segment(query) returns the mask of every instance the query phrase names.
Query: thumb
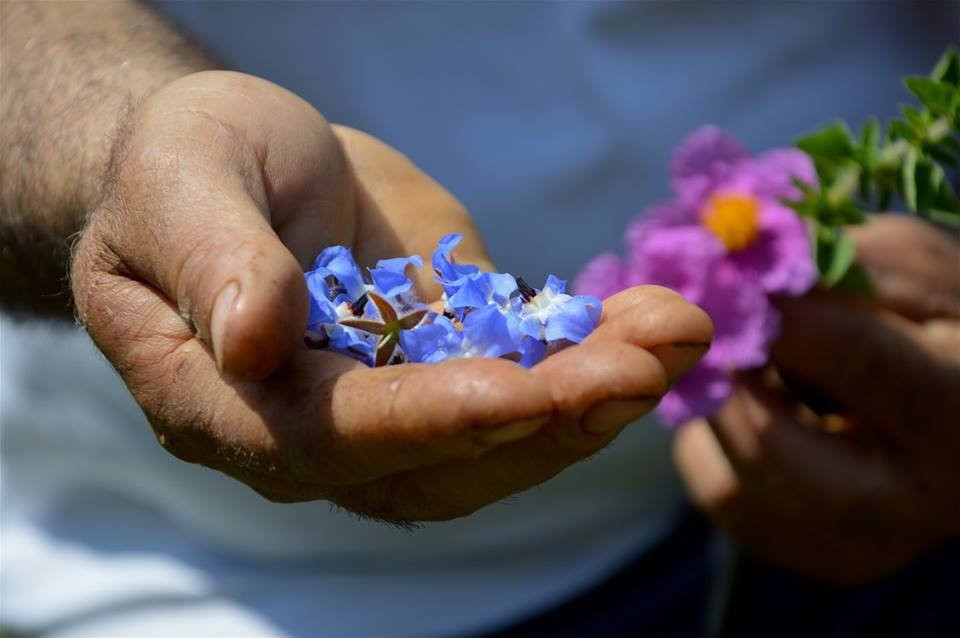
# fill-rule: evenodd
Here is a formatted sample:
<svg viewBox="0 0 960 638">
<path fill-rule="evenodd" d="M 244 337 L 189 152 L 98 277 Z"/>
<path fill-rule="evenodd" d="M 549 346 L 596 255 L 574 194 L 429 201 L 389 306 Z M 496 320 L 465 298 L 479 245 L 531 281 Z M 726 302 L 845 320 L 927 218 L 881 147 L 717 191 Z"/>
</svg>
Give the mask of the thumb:
<svg viewBox="0 0 960 638">
<path fill-rule="evenodd" d="M 85 266 L 103 270 L 105 263 L 113 273 L 158 288 L 181 315 L 196 337 L 210 348 L 220 371 L 243 380 L 260 379 L 276 371 L 301 343 L 308 312 L 307 294 L 300 264 L 269 227 L 250 202 L 221 193 L 192 208 L 189 226 L 175 213 L 179 208 L 170 200 L 150 211 L 150 217 L 167 220 L 148 234 L 127 219 L 139 216 L 109 205 L 96 210 L 82 239 L 74 269 L 76 302 L 81 319 L 89 325 L 100 314 L 95 306 L 104 301 L 98 294 L 111 294 L 110 290 L 84 290 L 82 272 Z M 91 251 L 101 256 L 94 260 L 79 258 Z"/>
<path fill-rule="evenodd" d="M 173 259 L 183 264 L 176 286 L 176 298 L 182 314 L 189 317 L 199 338 L 211 347 L 219 370 L 236 377 L 250 380 L 262 378 L 277 370 L 292 354 L 302 341 L 308 310 L 308 300 L 302 271 L 296 259 L 269 229 L 248 229 L 227 226 L 219 229 L 217 238 L 198 243 L 193 257 L 184 250 Z"/>
<path fill-rule="evenodd" d="M 299 253 L 312 253 L 314 243 L 338 243 L 343 237 L 325 235 L 349 214 L 342 191 L 339 149 L 323 118 L 303 103 L 269 84 L 236 76 L 190 78 L 185 86 L 172 84 L 146 101 L 131 117 L 114 150 L 103 202 L 95 209 L 79 249 L 102 254 L 102 258 L 80 263 L 108 265 L 112 272 L 156 288 L 175 306 L 196 337 L 209 346 L 221 372 L 245 380 L 261 379 L 277 370 L 301 343 L 309 308 L 301 263 L 273 230 L 276 225 L 286 235 L 296 226 L 299 236 L 290 245 L 307 242 Z M 81 320 L 97 301 L 96 295 L 84 294 L 82 280 L 74 283 Z M 258 103 L 277 117 L 251 113 Z M 326 188 L 324 200 L 315 191 L 318 183 Z M 310 205 L 307 214 L 296 209 L 304 202 Z"/>
</svg>

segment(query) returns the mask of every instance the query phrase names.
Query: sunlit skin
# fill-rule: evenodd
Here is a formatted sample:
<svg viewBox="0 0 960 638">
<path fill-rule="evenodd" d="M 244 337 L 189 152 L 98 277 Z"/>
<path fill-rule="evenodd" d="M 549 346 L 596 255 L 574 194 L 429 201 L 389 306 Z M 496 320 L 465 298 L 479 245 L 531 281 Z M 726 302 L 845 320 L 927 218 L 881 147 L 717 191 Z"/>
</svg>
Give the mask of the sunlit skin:
<svg viewBox="0 0 960 638">
<path fill-rule="evenodd" d="M 495 272 L 472 221 L 460 203 L 402 155 L 369 135 L 330 124 L 301 98 L 264 80 L 236 73 L 206 71 L 173 81 L 139 104 L 123 134 L 107 187 L 77 246 L 71 281 L 79 316 L 143 409 L 162 445 L 180 458 L 219 469 L 275 501 L 327 500 L 364 515 L 395 521 L 438 520 L 460 516 L 541 482 L 608 445 L 626 425 L 655 408 L 670 382 L 698 362 L 713 337 L 708 316 L 673 291 L 653 286 L 635 287 L 606 300 L 599 326 L 588 338 L 529 369 L 502 359 L 468 358 L 433 365 L 409 364 L 371 368 L 339 354 L 303 347 L 309 301 L 303 273 L 325 246 L 349 246 L 362 267 L 395 255 L 430 254 L 440 237 L 450 232 L 463 233 L 457 259 Z M 442 292 L 429 269 L 410 269 L 418 298 L 429 304 L 438 301 Z"/>
</svg>

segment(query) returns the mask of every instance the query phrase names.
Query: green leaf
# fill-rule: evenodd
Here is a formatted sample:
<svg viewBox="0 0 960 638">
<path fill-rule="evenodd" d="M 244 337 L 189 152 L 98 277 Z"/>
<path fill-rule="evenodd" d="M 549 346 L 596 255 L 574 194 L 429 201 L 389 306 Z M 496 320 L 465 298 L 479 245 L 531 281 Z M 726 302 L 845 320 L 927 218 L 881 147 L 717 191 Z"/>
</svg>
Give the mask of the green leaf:
<svg viewBox="0 0 960 638">
<path fill-rule="evenodd" d="M 926 157 L 921 157 L 916 161 L 913 173 L 915 200 L 915 210 L 922 213 L 931 209 L 939 199 L 940 192 L 945 178 L 943 169 Z"/>
<path fill-rule="evenodd" d="M 859 191 L 861 200 L 868 200 L 872 187 L 872 172 L 877 162 L 879 152 L 877 146 L 880 130 L 879 121 L 874 117 L 869 117 L 860 128 L 860 145 L 856 150 L 857 160 L 863 168 L 859 178 Z"/>
<path fill-rule="evenodd" d="M 932 209 L 928 211 L 926 216 L 931 220 L 938 223 L 957 228 L 960 228 L 960 212 L 938 209 Z"/>
<path fill-rule="evenodd" d="M 928 154 L 935 160 L 944 164 L 955 166 L 960 166 L 958 162 L 958 157 L 942 146 L 932 146 L 927 149 Z"/>
<path fill-rule="evenodd" d="M 949 84 L 956 87 L 960 87 L 960 53 L 955 46 L 951 45 L 946 50 L 936 64 L 930 76 L 932 80 Z"/>
<path fill-rule="evenodd" d="M 879 129 L 880 127 L 878 119 L 872 116 L 865 121 L 860 130 L 860 134 L 861 146 L 866 149 L 873 149 L 876 147 L 879 136 Z"/>
<path fill-rule="evenodd" d="M 919 152 L 915 149 L 911 149 L 904 161 L 901 168 L 901 188 L 903 199 L 909 211 L 917 212 L 916 170 L 919 157 Z"/>
<path fill-rule="evenodd" d="M 958 198 L 949 180 L 943 179 L 940 184 L 940 190 L 934 203 L 929 207 L 931 211 L 935 209 L 942 211 L 949 212 L 956 214 L 960 214 L 960 198 Z"/>
<path fill-rule="evenodd" d="M 917 143 L 919 140 L 919 136 L 915 129 L 906 122 L 902 120 L 897 120 L 895 119 L 890 122 L 888 130 L 888 135 L 891 140 L 901 138 L 913 143 Z"/>
<path fill-rule="evenodd" d="M 839 221 L 839 225 L 851 225 L 864 223 L 867 218 L 867 213 L 860 208 L 851 200 L 845 200 L 837 210 L 837 214 Z"/>
<path fill-rule="evenodd" d="M 876 210 L 882 212 L 887 211 L 893 196 L 893 189 L 889 184 L 885 184 L 878 188 L 876 207 Z"/>
<path fill-rule="evenodd" d="M 904 79 L 904 83 L 910 91 L 916 95 L 928 110 L 936 114 L 945 114 L 951 111 L 951 103 L 955 88 L 946 83 L 942 83 L 923 76 L 909 76 Z"/>
<path fill-rule="evenodd" d="M 850 132 L 843 122 L 836 122 L 821 130 L 800 138 L 795 141 L 796 146 L 815 158 L 821 157 L 838 159 L 852 157 L 854 147 Z"/>
<path fill-rule="evenodd" d="M 862 169 L 859 165 L 853 162 L 846 162 L 837 171 L 834 179 L 827 190 L 827 198 L 832 208 L 840 208 L 843 202 L 850 199 L 859 186 Z"/>
<path fill-rule="evenodd" d="M 854 262 L 855 252 L 855 246 L 851 239 L 835 229 L 822 229 L 828 232 L 817 232 L 816 259 L 822 283 L 831 288 L 844 277 Z"/>
<path fill-rule="evenodd" d="M 920 129 L 926 126 L 926 118 L 923 112 L 911 105 L 905 105 L 905 104 L 900 107 L 902 113 L 909 124 L 916 129 Z"/>
<path fill-rule="evenodd" d="M 842 277 L 833 286 L 834 289 L 851 295 L 866 297 L 874 296 L 876 291 L 867 271 L 859 263 L 853 263 Z"/>
</svg>

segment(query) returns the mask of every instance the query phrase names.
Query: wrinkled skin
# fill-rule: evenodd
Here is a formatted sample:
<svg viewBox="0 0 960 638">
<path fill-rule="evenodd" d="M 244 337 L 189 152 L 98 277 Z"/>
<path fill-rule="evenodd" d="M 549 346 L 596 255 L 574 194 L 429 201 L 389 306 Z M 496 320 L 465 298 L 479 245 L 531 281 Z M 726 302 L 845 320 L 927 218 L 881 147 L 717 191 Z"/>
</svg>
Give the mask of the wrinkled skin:
<svg viewBox="0 0 960 638">
<path fill-rule="evenodd" d="M 911 217 L 879 216 L 866 226 L 851 229 L 861 262 L 871 275 L 878 293 L 872 300 L 853 300 L 822 293 L 777 302 L 784 315 L 783 334 L 773 351 L 773 359 L 788 385 L 755 374 L 742 377 L 734 396 L 713 422 L 697 421 L 678 431 L 674 453 L 694 501 L 749 550 L 783 567 L 836 584 L 868 583 L 901 566 L 935 544 L 960 534 L 960 345 L 960 245 L 948 235 Z M 828 422 L 798 408 L 793 390 L 802 386 L 851 419 L 853 428 L 828 434 Z"/>
<path fill-rule="evenodd" d="M 206 72 L 180 78 L 150 96 L 133 112 L 115 149 L 109 181 L 78 244 L 72 270 L 72 285 L 80 318 L 143 409 L 161 444 L 180 458 L 221 470 L 276 502 L 326 499 L 361 514 L 399 522 L 454 518 L 536 484 L 604 447 L 629 423 L 652 409 L 671 381 L 698 361 L 712 337 L 710 318 L 676 294 L 653 286 L 624 291 L 606 301 L 601 325 L 584 343 L 561 352 L 529 371 L 506 360 L 459 360 L 436 365 L 406 365 L 372 369 L 335 354 L 301 347 L 308 304 L 302 273 L 323 246 L 348 244 L 362 266 L 381 258 L 413 254 L 429 255 L 439 237 L 451 231 L 465 234 L 456 257 L 492 269 L 468 214 L 454 198 L 395 151 L 364 133 L 330 125 L 302 99 L 266 81 L 236 73 Z M 435 302 L 441 292 L 426 269 L 414 279 L 422 299 Z"/>
</svg>

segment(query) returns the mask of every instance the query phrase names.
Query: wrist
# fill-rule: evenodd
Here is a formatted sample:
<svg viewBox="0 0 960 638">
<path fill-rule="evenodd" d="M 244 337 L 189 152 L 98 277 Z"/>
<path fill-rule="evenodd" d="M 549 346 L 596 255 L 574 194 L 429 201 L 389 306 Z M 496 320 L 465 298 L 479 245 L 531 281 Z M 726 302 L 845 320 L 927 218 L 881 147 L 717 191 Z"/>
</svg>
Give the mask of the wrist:
<svg viewBox="0 0 960 638">
<path fill-rule="evenodd" d="M 3 3 L 0 103 L 3 125 L 0 130 L 2 182 L 0 186 L 0 304 L 7 309 L 70 317 L 71 307 L 66 282 L 70 238 L 76 234 L 101 190 L 113 143 L 122 130 L 122 123 L 138 101 L 175 78 L 212 65 L 205 57 L 146 8 L 131 2 L 91 3 Z"/>
</svg>

